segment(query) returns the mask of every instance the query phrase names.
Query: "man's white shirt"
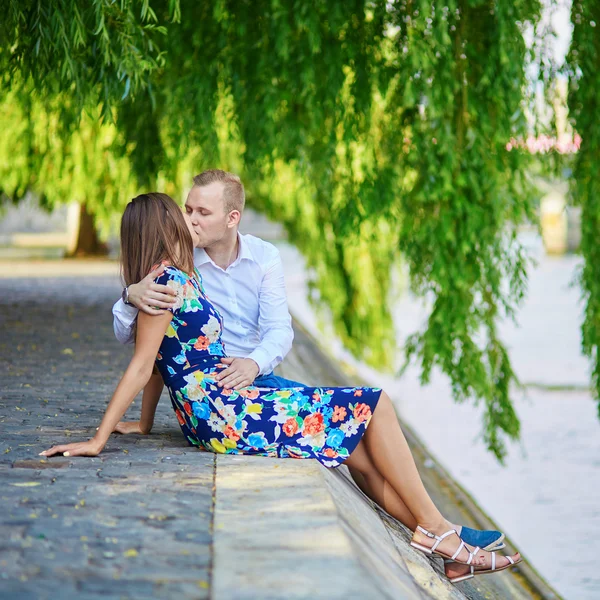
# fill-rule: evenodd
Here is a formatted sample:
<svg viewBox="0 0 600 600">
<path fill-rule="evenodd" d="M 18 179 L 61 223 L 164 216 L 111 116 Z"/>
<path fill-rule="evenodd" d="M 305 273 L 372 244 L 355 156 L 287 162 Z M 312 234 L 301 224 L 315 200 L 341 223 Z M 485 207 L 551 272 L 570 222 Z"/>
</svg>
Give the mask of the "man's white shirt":
<svg viewBox="0 0 600 600">
<path fill-rule="evenodd" d="M 276 247 L 254 236 L 238 234 L 239 246 L 237 259 L 225 270 L 216 265 L 203 249 L 194 249 L 194 263 L 201 275 L 207 296 L 223 317 L 223 337 L 226 353 L 233 357 L 249 357 L 257 363 L 260 375 L 270 373 L 283 359 L 292 347 L 293 334 L 286 296 L 282 261 Z M 134 342 L 133 328 L 139 310 L 119 300 L 113 307 L 113 322 L 115 335 L 122 344 Z"/>
</svg>

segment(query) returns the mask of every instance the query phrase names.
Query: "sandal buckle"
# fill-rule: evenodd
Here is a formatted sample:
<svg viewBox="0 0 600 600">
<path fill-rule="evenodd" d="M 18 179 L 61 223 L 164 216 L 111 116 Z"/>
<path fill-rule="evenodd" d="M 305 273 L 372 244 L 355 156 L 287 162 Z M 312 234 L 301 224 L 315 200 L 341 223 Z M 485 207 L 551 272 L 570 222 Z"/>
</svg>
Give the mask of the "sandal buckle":
<svg viewBox="0 0 600 600">
<path fill-rule="evenodd" d="M 417 526 L 417 529 L 422 533 L 428 537 L 431 538 L 436 538 L 438 537 L 434 534 L 425 529 L 420 526 Z"/>
</svg>

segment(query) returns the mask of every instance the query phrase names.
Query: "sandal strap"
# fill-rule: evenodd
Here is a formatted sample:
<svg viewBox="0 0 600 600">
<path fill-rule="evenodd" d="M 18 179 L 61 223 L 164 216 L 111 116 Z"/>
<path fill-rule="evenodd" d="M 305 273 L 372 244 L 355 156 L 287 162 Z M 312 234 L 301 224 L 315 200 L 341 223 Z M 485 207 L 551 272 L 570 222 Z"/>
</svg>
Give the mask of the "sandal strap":
<svg viewBox="0 0 600 600">
<path fill-rule="evenodd" d="M 452 559 L 454 560 L 458 557 L 462 550 L 462 549 L 466 547 L 465 543 L 461 539 L 461 541 L 456 552 L 452 555 Z M 471 564 L 472 559 L 473 557 L 472 553 L 469 552 L 469 558 L 467 562 L 467 564 Z"/>
<path fill-rule="evenodd" d="M 432 533 L 428 531 L 419 525 L 417 525 L 417 530 L 422 533 L 428 537 L 432 538 L 436 538 L 435 534 Z"/>
<path fill-rule="evenodd" d="M 434 538 L 436 540 L 430 551 L 435 552 L 443 540 L 452 535 L 456 535 L 460 538 L 460 543 L 456 551 L 452 556 L 451 560 L 455 560 L 459 556 L 463 549 L 466 549 L 469 555 L 466 564 L 472 566 L 471 564 L 475 556 L 480 549 L 479 547 L 476 547 L 474 552 L 470 552 L 466 547 L 465 543 L 454 529 L 449 530 L 439 536 L 428 531 L 419 525 L 417 525 L 417 530 L 430 538 Z"/>
<path fill-rule="evenodd" d="M 452 529 L 439 536 L 439 539 L 442 540 L 449 536 L 453 534 L 456 534 L 456 530 Z"/>
<path fill-rule="evenodd" d="M 472 560 L 476 557 L 477 553 L 480 551 L 480 547 L 477 546 L 473 551 L 473 552 L 468 553 L 470 554 L 467 564 L 471 564 Z"/>
<path fill-rule="evenodd" d="M 491 570 L 494 571 L 496 570 L 496 552 L 491 552 Z"/>
<path fill-rule="evenodd" d="M 455 530 L 450 530 L 439 536 L 435 535 L 435 537 L 436 541 L 430 550 L 435 551 L 441 542 L 446 538 L 456 533 Z"/>
<path fill-rule="evenodd" d="M 506 557 L 513 566 L 515 563 L 515 562 L 512 558 L 511 556 L 507 555 Z"/>
</svg>

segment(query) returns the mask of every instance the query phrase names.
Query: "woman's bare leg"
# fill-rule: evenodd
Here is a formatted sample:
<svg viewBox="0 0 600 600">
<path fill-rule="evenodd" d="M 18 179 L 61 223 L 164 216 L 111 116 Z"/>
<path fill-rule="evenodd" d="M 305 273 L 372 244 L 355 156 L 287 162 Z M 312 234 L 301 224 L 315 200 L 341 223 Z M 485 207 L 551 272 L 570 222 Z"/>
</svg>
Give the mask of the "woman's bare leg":
<svg viewBox="0 0 600 600">
<path fill-rule="evenodd" d="M 441 535 L 452 528 L 451 524 L 443 517 L 429 496 L 423 485 L 407 443 L 399 424 L 394 408 L 388 395 L 383 391 L 363 439 L 347 461 L 348 466 L 358 468 L 365 462 L 360 446 L 364 444 L 364 449 L 380 474 L 389 483 L 421 527 L 437 535 Z M 437 547 L 440 551 L 452 554 L 458 546 L 458 536 L 449 536 Z M 484 565 L 490 562 L 490 554 L 482 551 L 472 563 L 476 565 Z M 417 530 L 413 538 L 415 542 L 431 547 L 431 540 Z M 467 559 L 467 553 L 464 549 L 457 558 L 462 562 Z M 354 455 L 358 452 L 355 465 Z"/>
<path fill-rule="evenodd" d="M 362 442 L 352 454 L 352 465 L 347 463 L 351 474 L 358 487 L 389 514 L 397 519 L 412 531 L 416 529 L 417 521 L 404 503 L 389 483 L 383 477 L 371 460 Z"/>
<path fill-rule="evenodd" d="M 365 450 L 362 444 L 353 455 L 353 461 L 354 467 L 347 467 L 355 483 L 364 494 L 383 508 L 389 514 L 414 533 L 418 522 L 392 487 L 378 471 Z M 463 526 L 451 523 L 452 528 L 460 535 Z M 358 460 L 360 460 L 361 470 L 356 467 Z"/>
<path fill-rule="evenodd" d="M 365 452 L 380 474 L 392 487 L 404 503 L 419 525 L 430 531 L 445 526 L 446 521 L 429 496 L 423 485 L 407 443 L 399 424 L 389 396 L 383 391 L 363 438 L 356 449 L 347 461 L 349 467 L 356 467 L 360 472 L 365 460 L 364 456 Z"/>
<path fill-rule="evenodd" d="M 353 454 L 353 461 L 354 467 L 348 467 L 352 477 L 357 485 L 367 496 L 413 532 L 415 531 L 417 523 L 412 514 L 387 481 L 381 475 L 374 466 L 362 444 Z M 451 579 L 469 574 L 471 569 L 468 565 L 452 562 L 444 565 L 446 576 Z M 460 534 L 460 526 L 451 524 L 452 528 Z"/>
</svg>

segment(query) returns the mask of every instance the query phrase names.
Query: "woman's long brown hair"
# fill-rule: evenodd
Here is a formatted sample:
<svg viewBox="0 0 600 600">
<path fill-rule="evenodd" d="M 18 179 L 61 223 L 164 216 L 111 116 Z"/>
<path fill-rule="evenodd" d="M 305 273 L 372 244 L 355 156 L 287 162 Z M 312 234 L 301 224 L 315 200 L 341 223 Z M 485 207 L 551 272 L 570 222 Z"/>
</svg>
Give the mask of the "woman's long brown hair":
<svg viewBox="0 0 600 600">
<path fill-rule="evenodd" d="M 121 242 L 121 264 L 122 276 L 126 286 L 138 282 L 151 272 L 152 267 L 165 260 L 177 268 L 191 275 L 194 269 L 193 256 L 193 241 L 182 212 L 178 205 L 166 194 L 153 192 L 137 196 L 127 206 L 122 217 L 120 234 Z"/>
</svg>

